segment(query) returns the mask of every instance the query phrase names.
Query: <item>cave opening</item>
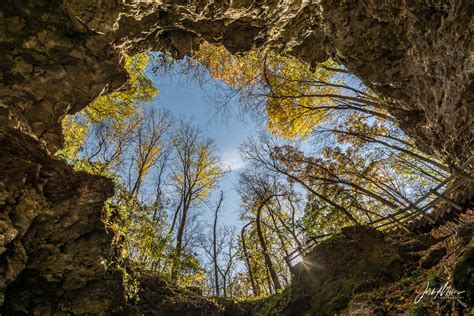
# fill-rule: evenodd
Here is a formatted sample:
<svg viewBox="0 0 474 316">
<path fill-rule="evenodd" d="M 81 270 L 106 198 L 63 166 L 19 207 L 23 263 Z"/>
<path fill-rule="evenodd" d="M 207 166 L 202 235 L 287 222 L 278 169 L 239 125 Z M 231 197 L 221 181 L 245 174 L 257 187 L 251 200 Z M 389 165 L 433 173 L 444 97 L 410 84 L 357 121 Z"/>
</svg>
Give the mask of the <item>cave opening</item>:
<svg viewBox="0 0 474 316">
<path fill-rule="evenodd" d="M 392 105 L 379 97 L 338 62 L 330 60 L 311 66 L 292 57 L 265 50 L 253 50 L 244 54 L 231 55 L 223 46 L 204 44 L 200 50 L 181 60 L 176 60 L 166 53 L 143 53 L 125 58 L 125 65 L 130 77 L 128 84 L 119 91 L 100 97 L 82 111 L 66 118 L 63 127 L 66 139 L 65 147 L 55 154 L 81 171 L 114 178 L 116 194 L 108 202 L 108 211 L 121 219 L 118 223 L 106 218 L 105 222 L 122 236 L 124 260 L 146 274 L 154 274 L 172 284 L 207 296 L 239 298 L 272 296 L 291 284 L 293 268 L 302 260 L 303 251 L 311 241 L 327 239 L 353 224 L 378 227 L 382 230 L 409 229 L 399 220 L 418 216 L 409 205 L 443 182 L 450 170 L 444 163 L 419 151 L 414 142 L 398 126 L 398 122 L 388 111 Z M 428 198 L 420 207 L 433 200 Z"/>
<path fill-rule="evenodd" d="M 0 4 L 0 222 L 0 313 L 7 315 L 84 315 L 135 314 L 168 315 L 331 314 L 338 312 L 388 313 L 409 311 L 416 314 L 467 310 L 472 304 L 469 262 L 472 243 L 472 50 L 472 2 L 459 0 L 448 4 L 431 1 L 391 3 L 316 1 L 228 2 L 188 1 L 170 2 L 105 0 L 92 3 L 76 0 L 41 2 L 4 0 Z M 425 280 L 431 288 L 444 284 L 453 285 L 452 297 L 434 305 L 428 294 L 419 302 Z M 203 90 L 213 108 L 204 107 Z M 167 95 L 166 79 L 174 91 Z"/>
</svg>

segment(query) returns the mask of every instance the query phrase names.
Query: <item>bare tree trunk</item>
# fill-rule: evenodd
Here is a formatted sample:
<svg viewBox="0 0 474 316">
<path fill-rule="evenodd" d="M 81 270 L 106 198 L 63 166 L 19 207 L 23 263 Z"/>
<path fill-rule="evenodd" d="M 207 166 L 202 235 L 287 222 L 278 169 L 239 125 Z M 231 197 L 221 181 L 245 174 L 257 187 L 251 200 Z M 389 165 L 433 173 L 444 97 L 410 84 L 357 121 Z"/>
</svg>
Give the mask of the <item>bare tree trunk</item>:
<svg viewBox="0 0 474 316">
<path fill-rule="evenodd" d="M 275 270 L 269 254 L 266 242 L 264 237 L 263 234 L 261 223 L 261 211 L 263 208 L 265 204 L 271 198 L 267 198 L 265 202 L 261 203 L 261 204 L 257 209 L 256 223 L 257 225 L 257 233 L 263 252 L 264 259 L 267 266 L 273 283 L 276 291 L 282 288 L 277 274 Z"/>
<path fill-rule="evenodd" d="M 287 259 L 289 255 L 288 251 L 287 251 L 285 239 L 282 234 L 279 228 L 278 227 L 277 220 L 276 222 L 274 211 L 272 210 L 267 206 L 270 216 L 272 220 L 273 226 L 280 242 L 281 246 L 282 249 L 285 254 L 285 262 L 288 268 L 290 269 L 292 268 L 290 263 Z"/>
<path fill-rule="evenodd" d="M 249 225 L 253 223 L 253 221 L 247 224 L 242 228 L 241 233 L 242 248 L 244 253 L 244 255 L 247 265 L 248 273 L 252 288 L 254 295 L 255 296 L 259 296 L 260 294 L 257 286 L 254 277 L 250 261 L 250 259 L 247 248 L 245 240 L 245 230 Z"/>
<path fill-rule="evenodd" d="M 221 206 L 224 197 L 223 192 L 224 191 L 220 191 L 220 196 L 217 207 L 216 206 L 215 213 L 213 227 L 213 260 L 214 266 L 215 286 L 215 290 L 216 296 L 220 296 L 219 281 L 218 275 L 219 277 L 218 268 L 217 247 L 217 228 L 218 212 Z M 224 297 L 225 295 L 225 278 L 224 280 Z"/>
<path fill-rule="evenodd" d="M 269 272 L 268 266 L 266 265 L 265 264 L 266 279 L 268 287 L 268 293 L 270 294 L 274 294 L 274 288 L 271 280 L 271 276 Z"/>
<path fill-rule="evenodd" d="M 292 208 L 291 218 L 292 222 L 291 224 L 292 228 L 290 228 L 288 224 L 281 218 L 277 215 L 276 218 L 285 229 L 292 237 L 293 240 L 299 249 L 301 249 L 302 245 L 297 236 L 295 232 L 295 225 L 296 227 L 295 220 L 295 209 L 293 204 L 291 201 L 290 197 L 287 198 L 290 204 L 291 210 Z M 281 202 L 277 199 L 278 204 L 280 209 L 282 209 Z M 272 217 L 272 219 L 275 214 L 270 210 Z"/>
<path fill-rule="evenodd" d="M 411 156 L 419 160 L 430 164 L 438 168 L 447 172 L 451 172 L 449 168 L 441 163 L 432 159 L 430 159 L 419 154 L 396 145 L 390 144 L 384 141 L 376 139 L 367 135 L 347 131 L 332 129 L 332 132 L 344 134 L 354 136 L 369 142 L 374 142 L 393 149 Z"/>
<path fill-rule="evenodd" d="M 227 297 L 226 285 L 227 277 L 224 273 L 223 280 L 223 297 Z"/>
<path fill-rule="evenodd" d="M 175 255 L 173 259 L 172 271 L 171 278 L 173 282 L 177 281 L 178 273 L 179 268 L 180 268 L 182 248 L 182 241 L 186 224 L 187 214 L 190 205 L 190 201 L 185 201 L 185 203 L 183 203 L 182 215 L 180 223 L 178 230 L 176 244 Z"/>
</svg>

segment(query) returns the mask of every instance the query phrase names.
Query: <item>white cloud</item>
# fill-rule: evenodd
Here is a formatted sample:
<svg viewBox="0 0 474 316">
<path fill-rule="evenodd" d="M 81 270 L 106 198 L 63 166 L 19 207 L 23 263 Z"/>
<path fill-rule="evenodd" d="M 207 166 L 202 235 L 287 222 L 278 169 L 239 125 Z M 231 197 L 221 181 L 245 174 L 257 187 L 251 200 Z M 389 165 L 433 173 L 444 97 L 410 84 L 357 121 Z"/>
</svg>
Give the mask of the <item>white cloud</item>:
<svg viewBox="0 0 474 316">
<path fill-rule="evenodd" d="M 224 152 L 222 156 L 222 162 L 224 166 L 229 167 L 232 171 L 236 171 L 244 167 L 245 163 L 240 156 L 239 150 L 237 149 L 231 149 L 224 151 Z"/>
</svg>

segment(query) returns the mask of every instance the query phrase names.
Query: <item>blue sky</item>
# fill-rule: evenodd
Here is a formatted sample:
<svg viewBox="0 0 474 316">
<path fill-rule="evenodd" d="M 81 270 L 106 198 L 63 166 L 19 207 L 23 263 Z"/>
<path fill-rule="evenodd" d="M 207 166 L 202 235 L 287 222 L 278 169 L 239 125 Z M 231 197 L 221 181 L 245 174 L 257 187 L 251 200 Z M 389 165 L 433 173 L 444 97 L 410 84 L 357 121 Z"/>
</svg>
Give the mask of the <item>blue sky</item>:
<svg viewBox="0 0 474 316">
<path fill-rule="evenodd" d="M 239 145 L 249 137 L 256 134 L 260 128 L 257 123 L 247 120 L 243 120 L 235 115 L 228 115 L 224 118 L 216 114 L 216 110 L 213 104 L 212 97 L 224 84 L 210 78 L 210 82 L 202 86 L 195 80 L 189 79 L 189 75 L 176 73 L 170 74 L 150 75 L 159 92 L 152 105 L 158 109 L 169 110 L 175 118 L 184 118 L 189 119 L 202 130 L 204 134 L 214 140 L 219 155 L 222 159 L 223 164 L 231 168 L 231 172 L 225 176 L 211 196 L 208 204 L 212 206 L 216 201 L 220 189 L 224 190 L 225 199 L 221 211 L 220 224 L 235 225 L 240 226 L 239 215 L 240 198 L 235 190 L 238 179 L 238 174 L 244 164 L 240 157 L 239 150 Z M 209 224 L 212 220 L 213 210 L 205 203 L 202 207 L 203 215 L 201 219 Z M 238 105 L 231 106 L 236 109 Z"/>
</svg>

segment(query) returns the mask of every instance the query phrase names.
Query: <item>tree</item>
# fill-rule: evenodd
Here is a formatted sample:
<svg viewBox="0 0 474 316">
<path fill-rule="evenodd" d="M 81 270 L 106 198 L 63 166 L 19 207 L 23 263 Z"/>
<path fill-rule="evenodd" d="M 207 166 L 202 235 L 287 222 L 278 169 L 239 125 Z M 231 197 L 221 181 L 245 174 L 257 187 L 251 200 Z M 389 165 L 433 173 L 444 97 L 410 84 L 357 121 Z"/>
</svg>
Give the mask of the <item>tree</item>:
<svg viewBox="0 0 474 316">
<path fill-rule="evenodd" d="M 331 60 L 317 65 L 313 68 L 293 57 L 281 55 L 273 51 L 253 50 L 241 56 L 232 56 L 224 47 L 205 44 L 194 55 L 194 66 L 198 68 L 200 63 L 204 65 L 212 77 L 224 81 L 229 87 L 228 98 L 238 95 L 243 110 L 259 114 L 266 113 L 267 119 L 267 129 L 274 134 L 290 139 L 308 137 L 315 127 L 330 121 L 334 115 L 339 115 L 344 112 L 354 111 L 371 115 L 391 121 L 395 120 L 385 111 L 391 107 L 379 99 L 358 81 L 356 77 L 350 74 Z"/>
<path fill-rule="evenodd" d="M 230 286 L 235 269 L 237 253 L 237 244 L 235 238 L 235 226 L 225 226 L 218 228 L 217 221 L 218 223 L 219 213 L 224 197 L 223 193 L 221 190 L 214 212 L 214 219 L 209 233 L 202 236 L 200 242 L 201 247 L 209 258 L 212 273 L 209 273 L 210 279 L 213 283 L 209 285 L 214 295 L 226 297 L 232 293 L 232 287 Z"/>
<path fill-rule="evenodd" d="M 253 223 L 253 221 L 251 221 L 243 226 L 241 232 L 241 240 L 243 256 L 244 256 L 247 267 L 248 275 L 250 282 L 252 287 L 253 295 L 258 297 L 260 294 L 259 287 L 257 287 L 257 283 L 255 279 L 253 269 L 251 264 L 249 251 L 247 247 L 245 233 L 247 227 Z"/>
<path fill-rule="evenodd" d="M 219 281 L 219 269 L 218 265 L 217 238 L 217 230 L 218 212 L 222 204 L 222 203 L 224 196 L 222 189 L 220 192 L 220 196 L 215 210 L 213 228 L 213 247 L 212 258 L 214 266 L 215 289 L 216 296 L 220 294 Z M 224 282 L 224 290 L 225 288 L 225 280 Z"/>
<path fill-rule="evenodd" d="M 116 132 L 120 132 L 124 121 L 140 112 L 139 104 L 151 101 L 158 93 L 152 82 L 145 74 L 145 69 L 148 63 L 149 55 L 144 53 L 125 57 L 125 68 L 129 76 L 128 84 L 124 88 L 106 95 L 99 96 L 93 103 L 77 114 L 67 116 L 63 121 L 64 147 L 56 153 L 57 156 L 69 162 L 78 168 L 83 168 L 79 155 L 87 138 L 87 134 L 89 126 L 107 121 L 111 124 Z"/>
<path fill-rule="evenodd" d="M 255 215 L 255 221 L 257 236 L 262 252 L 263 257 L 275 290 L 280 290 L 282 287 L 271 257 L 269 248 L 264 233 L 262 214 L 262 210 L 266 208 L 271 200 L 282 194 L 278 189 L 278 186 L 274 179 L 267 177 L 261 174 L 253 174 L 249 172 L 240 174 L 239 189 L 242 196 L 242 200 L 247 201 L 248 206 Z"/>
<path fill-rule="evenodd" d="M 232 281 L 233 274 L 235 267 L 235 259 L 238 253 L 237 250 L 237 244 L 235 241 L 235 225 L 230 227 L 224 227 L 220 239 L 225 241 L 224 244 L 225 246 L 222 252 L 222 256 L 220 264 L 217 264 L 218 272 L 221 277 L 222 281 L 223 297 L 232 296 L 232 287 L 228 287 Z"/>
<path fill-rule="evenodd" d="M 174 216 L 171 229 L 173 229 L 179 214 L 180 218 L 178 225 L 176 241 L 175 253 L 172 266 L 172 280 L 177 280 L 180 263 L 180 258 L 182 250 L 182 244 L 184 231 L 189 210 L 192 206 L 201 201 L 206 199 L 211 191 L 222 177 L 225 172 L 218 159 L 215 155 L 211 140 L 202 138 L 201 131 L 190 124 L 186 122 L 181 122 L 179 130 L 173 138 L 172 143 L 178 157 L 177 162 L 172 171 L 173 177 L 173 183 L 176 191 L 179 195 L 179 203 Z"/>
<path fill-rule="evenodd" d="M 396 172 L 393 163 L 394 154 L 382 152 L 364 147 L 349 147 L 342 149 L 337 146 L 328 147 L 324 145 L 319 155 L 315 156 L 308 155 L 294 146 L 282 143 L 267 136 L 261 136 L 258 141 L 250 141 L 242 148 L 246 158 L 267 172 L 283 177 L 291 183 L 299 184 L 308 191 L 309 206 L 307 212 L 319 213 L 315 216 L 306 216 L 306 228 L 309 222 L 314 224 L 317 217 L 321 219 L 319 223 L 319 231 L 328 232 L 330 222 L 335 224 L 329 231 L 351 224 L 366 223 L 371 223 L 378 219 L 387 217 L 395 221 L 402 229 L 409 230 L 401 221 L 402 215 L 408 207 L 414 208 L 416 212 L 422 212 L 411 203 L 416 197 L 426 193 L 426 185 L 432 182 L 432 177 L 428 177 L 423 173 L 404 173 Z M 334 210 L 344 218 L 333 215 Z M 430 215 L 421 213 L 426 217 L 430 220 Z"/>
</svg>

